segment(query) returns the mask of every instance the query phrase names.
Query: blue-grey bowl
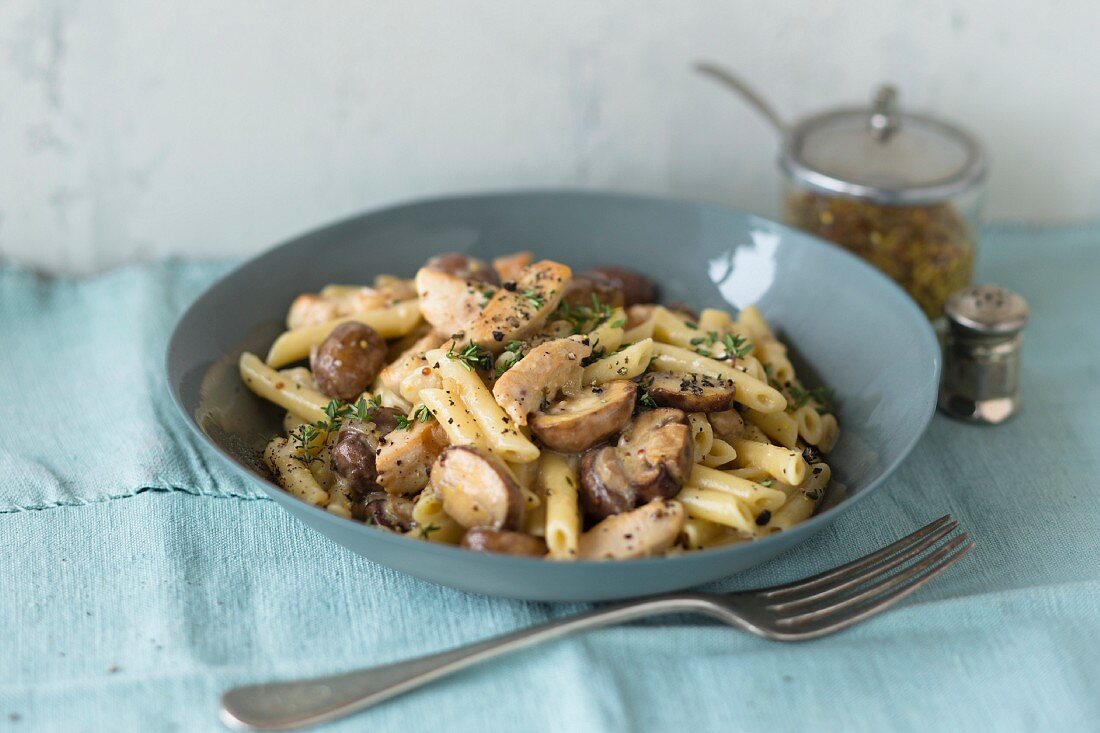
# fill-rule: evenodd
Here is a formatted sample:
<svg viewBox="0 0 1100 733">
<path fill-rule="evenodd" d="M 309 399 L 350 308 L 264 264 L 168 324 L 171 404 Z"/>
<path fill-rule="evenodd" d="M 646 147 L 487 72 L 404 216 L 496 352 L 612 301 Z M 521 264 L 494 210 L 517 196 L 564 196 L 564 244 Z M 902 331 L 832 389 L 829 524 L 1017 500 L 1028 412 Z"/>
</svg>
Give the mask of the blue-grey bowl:
<svg viewBox="0 0 1100 733">
<path fill-rule="evenodd" d="M 941 356 L 932 328 L 915 304 L 891 281 L 855 257 L 825 242 L 768 220 L 719 207 L 636 196 L 572 192 L 535 192 L 465 196 L 419 202 L 360 215 L 299 237 L 250 260 L 207 290 L 180 319 L 166 353 L 168 381 L 177 406 L 210 449 L 301 521 L 336 542 L 376 562 L 439 583 L 478 593 L 547 601 L 606 600 L 677 590 L 725 577 L 774 557 L 822 529 L 883 483 L 915 445 L 934 412 Z M 410 276 L 429 256 L 442 251 L 463 251 L 485 258 L 521 249 L 583 269 L 596 264 L 621 264 L 641 270 L 660 282 L 665 301 L 684 301 L 700 308 L 757 305 L 790 347 L 796 366 L 806 382 L 835 388 L 843 437 L 828 458 L 845 493 L 804 524 L 758 541 L 677 556 L 614 562 L 561 562 L 479 553 L 408 538 L 336 516 L 291 497 L 271 482 L 259 460 L 263 437 L 280 431 L 281 412 L 248 392 L 239 381 L 235 365 L 242 350 L 263 354 L 280 331 L 288 305 L 296 295 L 332 283 L 368 282 L 380 272 Z"/>
</svg>

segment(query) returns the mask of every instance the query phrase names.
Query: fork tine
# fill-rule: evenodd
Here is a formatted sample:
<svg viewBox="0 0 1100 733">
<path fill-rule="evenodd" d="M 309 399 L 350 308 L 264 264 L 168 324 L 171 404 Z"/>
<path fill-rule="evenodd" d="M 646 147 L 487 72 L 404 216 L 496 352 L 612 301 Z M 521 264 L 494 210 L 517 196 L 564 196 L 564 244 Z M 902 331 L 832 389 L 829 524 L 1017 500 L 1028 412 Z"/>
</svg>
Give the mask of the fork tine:
<svg viewBox="0 0 1100 733">
<path fill-rule="evenodd" d="M 936 551 L 926 556 L 918 562 L 895 574 L 882 579 L 868 586 L 863 590 L 834 603 L 800 614 L 777 619 L 776 625 L 788 627 L 834 615 L 838 612 L 880 598 L 880 603 L 872 603 L 876 607 L 881 607 L 881 600 L 891 603 L 903 597 L 956 561 L 973 547 L 969 533 L 964 532 L 946 543 Z M 952 557 L 952 552 L 965 545 L 964 549 Z"/>
<path fill-rule="evenodd" d="M 758 596 L 764 598 L 772 598 L 793 592 L 814 589 L 835 580 L 842 580 L 859 571 L 882 561 L 920 541 L 926 536 L 953 520 L 951 515 L 945 515 L 905 537 L 877 551 L 834 569 L 791 583 L 755 591 Z"/>
<path fill-rule="evenodd" d="M 917 590 L 956 563 L 974 547 L 974 542 L 969 542 L 939 565 L 907 584 L 893 590 L 882 596 L 875 601 L 856 610 L 855 612 L 837 619 L 829 619 L 815 624 L 805 625 L 793 630 L 781 633 L 785 640 L 807 640 L 838 632 L 880 613 Z"/>
<path fill-rule="evenodd" d="M 823 588 L 792 599 L 770 604 L 765 607 L 773 611 L 781 611 L 812 603 L 831 597 L 851 588 L 855 588 L 873 579 L 884 575 L 893 569 L 924 552 L 958 527 L 958 521 L 953 521 L 936 530 L 917 543 L 883 563 L 858 572 L 854 576 Z"/>
</svg>

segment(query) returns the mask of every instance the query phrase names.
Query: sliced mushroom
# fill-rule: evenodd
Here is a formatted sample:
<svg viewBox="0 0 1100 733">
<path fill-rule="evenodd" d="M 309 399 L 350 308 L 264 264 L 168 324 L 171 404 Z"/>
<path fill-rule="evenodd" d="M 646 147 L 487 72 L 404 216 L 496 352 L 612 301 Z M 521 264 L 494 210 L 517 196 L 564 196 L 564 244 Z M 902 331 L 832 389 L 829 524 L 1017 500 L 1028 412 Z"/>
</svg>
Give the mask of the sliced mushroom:
<svg viewBox="0 0 1100 733">
<path fill-rule="evenodd" d="M 383 492 L 375 492 L 352 502 L 351 511 L 354 518 L 391 530 L 401 532 L 408 532 L 413 526 L 412 512 L 415 505 L 414 501 L 405 497 L 389 495 Z"/>
<path fill-rule="evenodd" d="M 500 460 L 469 446 L 451 446 L 440 454 L 431 469 L 431 483 L 442 499 L 445 512 L 465 528 L 482 527 L 513 530 L 522 526 L 524 507 L 523 496 L 517 483 Z"/>
<path fill-rule="evenodd" d="M 317 349 L 311 353 L 310 362 L 314 377 L 321 392 L 328 396 L 343 400 L 353 400 L 368 388 L 384 364 L 386 357 L 386 342 L 371 326 L 353 321 L 340 324 L 334 328 Z"/>
<path fill-rule="evenodd" d="M 642 503 L 658 498 L 671 498 L 679 492 L 691 471 L 694 455 L 694 447 L 686 415 L 678 409 L 660 408 L 641 413 L 620 439 L 617 448 L 621 457 L 625 474 L 637 493 L 638 501 Z"/>
<path fill-rule="evenodd" d="M 582 458 L 580 469 L 581 485 L 579 500 L 586 516 L 596 521 L 631 510 L 636 505 L 637 493 L 625 471 L 618 452 L 614 447 L 607 446 L 587 451 Z"/>
<path fill-rule="evenodd" d="M 686 415 L 678 410 L 664 408 L 641 413 L 620 439 L 615 449 L 607 446 L 590 450 L 582 458 L 580 476 L 580 501 L 587 517 L 598 520 L 629 510 L 638 505 L 655 499 L 673 497 L 679 492 L 691 470 L 694 450 Z"/>
<path fill-rule="evenodd" d="M 744 421 L 740 413 L 732 409 L 718 412 L 712 412 L 707 415 L 715 436 L 727 442 L 741 438 L 745 427 Z"/>
<path fill-rule="evenodd" d="M 630 420 L 634 407 L 637 386 L 629 380 L 616 380 L 602 384 L 586 387 L 569 397 L 535 413 L 528 422 L 533 432 L 543 444 L 554 450 L 573 453 L 583 451 L 619 432 Z"/>
<path fill-rule="evenodd" d="M 491 284 L 463 279 L 447 272 L 425 267 L 418 271 L 415 279 L 421 313 L 437 332 L 448 335 L 465 331 L 478 317 L 497 291 L 496 287 Z"/>
<path fill-rule="evenodd" d="M 378 490 L 376 459 L 379 435 L 372 432 L 368 424 L 353 422 L 342 427 L 336 441 L 331 450 L 331 456 L 333 471 L 352 499 Z"/>
<path fill-rule="evenodd" d="M 435 419 L 425 422 L 413 421 L 409 430 L 395 430 L 382 439 L 376 459 L 377 482 L 388 493 L 398 495 L 415 494 L 427 484 L 433 462 L 448 444 L 447 436 Z"/>
<path fill-rule="evenodd" d="M 539 557 L 547 554 L 547 546 L 543 539 L 519 532 L 503 530 L 498 530 L 483 526 L 469 529 L 462 538 L 460 545 L 465 548 L 483 552 Z"/>
<path fill-rule="evenodd" d="M 500 285 L 500 280 L 497 273 L 486 261 L 461 253 L 452 252 L 433 256 L 423 265 L 426 268 L 448 273 L 464 280 L 488 283 L 494 285 Z"/>
<path fill-rule="evenodd" d="M 656 500 L 634 510 L 608 517 L 580 536 L 578 544 L 578 557 L 585 560 L 638 558 L 660 554 L 673 545 L 683 527 L 685 516 L 683 505 L 676 501 Z"/>
<path fill-rule="evenodd" d="M 502 289 L 495 292 L 485 307 L 475 316 L 465 333 L 470 340 L 497 355 L 503 351 L 507 343 L 513 340 L 526 340 L 544 326 L 547 318 L 557 307 L 571 278 L 571 270 L 568 266 L 544 259 L 525 268 L 518 279 L 504 283 Z M 425 318 L 431 319 L 425 311 Z"/>
<path fill-rule="evenodd" d="M 688 412 L 719 412 L 731 409 L 734 405 L 735 388 L 732 380 L 691 373 L 687 374 L 659 371 L 647 374 L 642 382 L 653 401 L 662 407 L 671 407 Z"/>
<path fill-rule="evenodd" d="M 580 391 L 583 374 L 582 360 L 591 355 L 592 349 L 585 339 L 564 338 L 550 341 L 533 348 L 514 365 L 497 379 L 492 391 L 497 402 L 518 425 L 526 425 L 529 414 L 540 409 L 544 401 L 552 400 L 560 393 L 570 396 Z"/>
<path fill-rule="evenodd" d="M 562 301 L 573 307 L 592 307 L 594 301 L 614 307 L 621 307 L 624 303 L 622 291 L 601 277 L 582 275 L 578 275 L 573 277 L 566 288 Z"/>
<path fill-rule="evenodd" d="M 602 280 L 622 294 L 624 306 L 646 303 L 654 303 L 657 299 L 657 288 L 653 280 L 637 272 L 627 268 L 608 266 L 602 266 L 583 271 L 582 275 L 590 278 Z"/>
</svg>

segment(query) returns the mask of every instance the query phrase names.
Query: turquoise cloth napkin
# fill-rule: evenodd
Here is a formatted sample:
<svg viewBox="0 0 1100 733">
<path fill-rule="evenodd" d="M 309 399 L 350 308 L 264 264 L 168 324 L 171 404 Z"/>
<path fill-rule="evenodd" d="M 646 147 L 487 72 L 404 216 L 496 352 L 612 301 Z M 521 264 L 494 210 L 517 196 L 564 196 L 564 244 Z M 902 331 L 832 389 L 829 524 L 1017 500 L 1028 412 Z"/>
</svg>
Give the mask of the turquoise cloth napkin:
<svg viewBox="0 0 1100 733">
<path fill-rule="evenodd" d="M 217 694 L 232 683 L 344 670 L 430 652 L 578 610 L 583 606 L 527 603 L 469 595 L 407 577 L 361 559 L 309 531 L 222 468 L 191 436 L 171 408 L 160 371 L 167 334 L 185 304 L 229 265 L 172 262 L 126 268 L 81 282 L 48 280 L 13 267 L 0 269 L 0 614 L 0 729 L 16 731 L 217 731 Z M 884 489 L 813 539 L 766 565 L 716 584 L 713 589 L 732 589 L 796 578 L 852 558 L 949 511 L 975 534 L 979 546 L 965 561 L 891 612 L 842 634 L 795 646 L 768 642 L 693 619 L 604 630 L 548 645 L 470 672 L 322 729 L 329 731 L 676 731 L 1095 730 L 1100 727 L 1100 373 L 1100 226 L 1056 229 L 1000 228 L 985 233 L 981 277 L 1020 291 L 1033 305 L 1023 361 L 1025 409 L 1017 420 L 997 428 L 970 427 L 938 416 L 918 448 Z"/>
</svg>

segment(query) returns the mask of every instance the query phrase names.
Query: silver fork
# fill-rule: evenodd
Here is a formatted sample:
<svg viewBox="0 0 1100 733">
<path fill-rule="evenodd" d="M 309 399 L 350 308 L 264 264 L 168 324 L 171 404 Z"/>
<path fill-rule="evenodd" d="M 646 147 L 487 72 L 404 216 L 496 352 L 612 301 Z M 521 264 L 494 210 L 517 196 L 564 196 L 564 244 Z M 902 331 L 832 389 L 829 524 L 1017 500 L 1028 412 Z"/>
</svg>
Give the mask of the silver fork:
<svg viewBox="0 0 1100 733">
<path fill-rule="evenodd" d="M 948 568 L 974 547 L 968 532 L 946 539 L 959 525 L 948 515 L 877 551 L 832 570 L 784 585 L 726 594 L 679 593 L 619 603 L 428 656 L 332 676 L 237 687 L 229 690 L 221 697 L 221 720 L 236 729 L 280 730 L 313 724 L 357 712 L 475 664 L 572 633 L 657 615 L 677 613 L 699 613 L 764 638 L 782 641 L 806 640 L 837 632 L 885 610 Z"/>
</svg>

